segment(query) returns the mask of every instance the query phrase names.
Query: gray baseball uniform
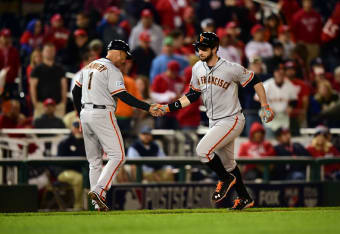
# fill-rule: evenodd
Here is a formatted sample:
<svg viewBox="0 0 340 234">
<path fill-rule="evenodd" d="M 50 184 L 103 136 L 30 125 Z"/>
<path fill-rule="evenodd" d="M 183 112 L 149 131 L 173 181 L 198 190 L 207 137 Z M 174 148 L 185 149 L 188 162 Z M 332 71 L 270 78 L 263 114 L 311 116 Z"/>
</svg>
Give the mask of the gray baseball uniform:
<svg viewBox="0 0 340 234">
<path fill-rule="evenodd" d="M 254 73 L 235 63 L 230 62 L 220 58 L 213 68 L 209 68 L 206 62 L 198 61 L 194 66 L 192 70 L 191 88 L 201 92 L 201 96 L 204 104 L 207 110 L 206 112 L 209 119 L 209 130 L 199 143 L 196 150 L 202 162 L 209 162 L 214 156 L 214 151 L 220 156 L 225 168 L 229 172 L 235 168 L 236 164 L 234 157 L 234 141 L 241 133 L 245 124 L 245 120 L 238 97 L 238 82 L 244 87 L 254 78 Z"/>
<path fill-rule="evenodd" d="M 90 180 L 91 190 L 94 190 L 104 198 L 106 197 L 106 192 L 111 187 L 112 181 L 118 173 L 120 167 L 124 164 L 125 156 L 123 141 L 120 130 L 117 124 L 114 114 L 117 102 L 112 96 L 113 95 L 123 91 L 126 91 L 122 74 L 107 58 L 102 58 L 92 62 L 83 69 L 75 84 L 82 88 L 82 98 L 81 100 L 83 107 L 80 113 L 80 118 L 82 126 L 86 152 L 90 167 Z M 108 156 L 109 160 L 102 171 L 102 156 L 104 151 Z M 94 105 L 104 105 L 106 109 L 94 108 Z"/>
</svg>

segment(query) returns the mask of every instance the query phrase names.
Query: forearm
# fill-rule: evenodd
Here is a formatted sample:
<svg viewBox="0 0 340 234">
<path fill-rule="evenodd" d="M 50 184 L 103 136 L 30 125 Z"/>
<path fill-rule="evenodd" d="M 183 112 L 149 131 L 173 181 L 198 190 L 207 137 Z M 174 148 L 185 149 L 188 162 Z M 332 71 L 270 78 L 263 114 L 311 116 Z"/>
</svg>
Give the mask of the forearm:
<svg viewBox="0 0 340 234">
<path fill-rule="evenodd" d="M 72 88 L 73 102 L 75 107 L 78 113 L 79 116 L 81 109 L 81 103 L 82 93 L 82 89 L 76 85 L 75 85 L 73 89 Z"/>
<path fill-rule="evenodd" d="M 259 103 L 260 102 L 262 107 L 265 106 L 269 105 L 268 104 L 266 96 L 265 90 L 263 86 L 263 84 L 264 83 L 260 82 L 255 85 L 254 86 L 255 91 L 259 99 Z"/>
<path fill-rule="evenodd" d="M 61 101 L 62 103 L 66 103 L 67 99 L 67 82 L 66 78 L 63 78 L 61 81 Z"/>
<path fill-rule="evenodd" d="M 133 107 L 147 111 L 149 111 L 150 107 L 150 104 L 147 103 L 139 100 L 127 92 L 125 91 L 123 91 L 113 96 L 119 97 L 118 98 L 127 104 Z"/>
<path fill-rule="evenodd" d="M 200 97 L 201 93 L 201 92 L 196 91 L 192 89 L 190 89 L 189 92 L 173 103 L 169 104 L 168 103 L 168 108 L 167 108 L 169 112 L 175 111 L 188 106 L 192 103 L 196 101 Z"/>
<path fill-rule="evenodd" d="M 32 80 L 32 79 L 31 77 L 30 86 L 30 94 L 33 105 L 35 105 L 37 102 L 37 94 L 36 90 L 37 86 L 37 82 L 36 80 Z"/>
</svg>

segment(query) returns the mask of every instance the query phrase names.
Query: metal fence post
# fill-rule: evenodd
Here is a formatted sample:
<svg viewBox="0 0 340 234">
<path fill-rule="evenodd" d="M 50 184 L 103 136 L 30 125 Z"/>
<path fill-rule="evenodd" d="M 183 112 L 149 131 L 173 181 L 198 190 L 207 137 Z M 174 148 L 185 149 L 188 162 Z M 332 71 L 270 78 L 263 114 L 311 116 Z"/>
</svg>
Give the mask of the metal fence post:
<svg viewBox="0 0 340 234">
<path fill-rule="evenodd" d="M 269 164 L 267 163 L 264 164 L 263 177 L 263 181 L 266 183 L 268 183 L 270 179 Z"/>
<path fill-rule="evenodd" d="M 143 176 L 142 165 L 138 164 L 137 166 L 136 164 L 136 182 L 141 183 L 143 179 Z"/>
</svg>

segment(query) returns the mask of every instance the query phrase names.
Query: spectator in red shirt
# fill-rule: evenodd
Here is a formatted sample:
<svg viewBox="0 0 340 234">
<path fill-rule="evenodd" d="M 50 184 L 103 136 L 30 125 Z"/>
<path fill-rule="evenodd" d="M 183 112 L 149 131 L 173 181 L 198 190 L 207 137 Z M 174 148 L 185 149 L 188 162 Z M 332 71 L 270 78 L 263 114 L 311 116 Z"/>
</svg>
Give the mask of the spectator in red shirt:
<svg viewBox="0 0 340 234">
<path fill-rule="evenodd" d="M 303 0 L 302 3 L 303 8 L 294 14 L 291 25 L 292 32 L 296 41 L 301 42 L 307 47 L 308 53 L 308 58 L 307 60 L 308 64 L 316 57 L 319 55 L 319 47 L 321 42 L 322 24 L 322 20 L 321 15 L 312 8 L 312 0 Z"/>
<path fill-rule="evenodd" d="M 329 158 L 338 157 L 340 156 L 340 152 L 335 148 L 331 142 L 331 135 L 328 128 L 324 126 L 319 126 L 316 128 L 316 132 L 312 141 L 311 145 L 307 147 L 307 149 L 311 155 L 315 158 Z M 335 178 L 339 180 L 340 178 L 340 164 L 329 164 L 331 165 L 326 165 L 324 166 L 324 170 L 326 178 L 333 179 Z"/>
<path fill-rule="evenodd" d="M 241 56 L 242 64 L 245 64 L 245 58 L 246 60 L 245 53 L 245 45 L 243 41 L 239 39 L 241 29 L 239 28 L 237 23 L 233 21 L 231 21 L 226 24 L 225 28 L 230 40 L 231 44 L 237 48 Z"/>
<path fill-rule="evenodd" d="M 171 102 L 177 99 L 182 95 L 184 87 L 184 83 L 182 77 L 179 77 L 180 65 L 177 61 L 173 60 L 167 64 L 167 70 L 159 75 L 157 75 L 153 81 L 151 89 L 151 97 L 156 103 L 160 103 L 162 104 Z M 163 117 L 157 118 L 155 124 L 156 128 L 165 129 L 178 129 L 178 123 L 176 118 L 177 112 L 172 112 L 174 113 L 169 113 Z"/>
<path fill-rule="evenodd" d="M 45 41 L 53 43 L 55 46 L 57 51 L 58 51 L 65 48 L 67 44 L 69 37 L 70 31 L 63 26 L 63 20 L 61 15 L 59 14 L 54 14 L 51 18 L 51 26 L 47 32 L 45 37 Z"/>
<path fill-rule="evenodd" d="M 184 34 L 184 44 L 186 45 L 190 45 L 190 47 L 195 40 L 195 37 L 198 33 L 200 30 L 200 25 L 198 24 L 197 23 L 195 16 L 195 12 L 194 8 L 190 7 L 186 7 L 184 10 L 183 15 L 183 23 L 180 29 Z"/>
<path fill-rule="evenodd" d="M 156 4 L 156 9 L 158 12 L 161 18 L 161 24 L 164 32 L 167 33 L 178 27 L 180 27 L 182 24 L 181 11 L 184 6 L 185 8 L 185 5 L 180 5 L 181 1 L 174 0 L 158 0 Z"/>
<path fill-rule="evenodd" d="M 16 128 L 24 123 L 26 119 L 24 115 L 20 113 L 20 105 L 19 101 L 12 99 L 8 100 L 7 100 L 2 103 L 2 112 L 0 115 L 0 129 L 7 128 Z"/>
<path fill-rule="evenodd" d="M 201 105 L 201 101 L 196 101 L 189 106 L 185 108 L 179 110 L 177 114 L 177 119 L 180 125 L 181 129 L 185 130 L 196 129 L 197 129 L 200 124 L 201 120 L 201 117 L 199 107 Z M 198 61 L 198 57 L 194 55 L 193 55 L 191 56 L 190 57 L 190 63 L 191 65 L 187 67 L 184 71 L 184 85 L 185 83 L 183 94 L 185 94 L 189 92 L 190 88 L 190 83 L 192 75 L 192 68 L 194 64 Z"/>
<path fill-rule="evenodd" d="M 11 31 L 5 28 L 0 31 L 0 78 L 0 94 L 2 94 L 9 97 L 16 96 L 18 92 L 17 84 L 15 84 L 15 79 L 18 75 L 20 66 L 20 59 L 18 50 L 13 46 L 12 47 Z"/>
<path fill-rule="evenodd" d="M 298 95 L 297 104 L 292 111 L 291 116 L 290 126 L 293 135 L 299 135 L 299 131 L 300 127 L 306 126 L 307 116 L 307 112 L 309 104 L 309 96 L 311 93 L 310 87 L 301 79 L 299 79 L 296 75 L 296 63 L 292 60 L 288 60 L 285 64 L 285 75 L 297 88 L 298 86 Z"/>
<path fill-rule="evenodd" d="M 185 44 L 185 40 L 183 32 L 179 30 L 174 30 L 168 35 L 173 38 L 173 41 L 174 53 L 177 54 L 186 56 L 191 54 L 195 54 L 195 51 L 193 46 L 191 45 L 193 44 Z"/>
<path fill-rule="evenodd" d="M 271 143 L 265 140 L 265 130 L 261 123 L 256 122 L 251 125 L 249 136 L 249 141 L 241 144 L 239 152 L 239 157 L 244 157 L 259 158 L 269 156 L 275 156 L 275 151 Z M 261 174 L 261 169 L 255 165 L 247 165 L 244 172 L 245 180 L 253 180 L 257 178 L 262 178 Z"/>
<path fill-rule="evenodd" d="M 331 17 L 329 17 L 326 23 L 323 28 L 321 38 L 323 43 L 326 43 L 331 41 L 335 39 L 339 35 L 340 23 L 340 3 L 339 1 L 336 5 Z"/>
<path fill-rule="evenodd" d="M 284 17 L 285 21 L 289 26 L 292 22 L 292 19 L 295 13 L 300 10 L 300 7 L 297 1 L 298 0 L 279 0 L 278 5 L 280 12 Z"/>
<path fill-rule="evenodd" d="M 41 21 L 37 19 L 32 19 L 28 24 L 25 31 L 22 35 L 20 39 L 21 49 L 23 51 L 24 55 L 29 55 L 36 48 L 41 48 L 43 44 L 44 40 L 44 36 L 42 23 Z"/>
</svg>

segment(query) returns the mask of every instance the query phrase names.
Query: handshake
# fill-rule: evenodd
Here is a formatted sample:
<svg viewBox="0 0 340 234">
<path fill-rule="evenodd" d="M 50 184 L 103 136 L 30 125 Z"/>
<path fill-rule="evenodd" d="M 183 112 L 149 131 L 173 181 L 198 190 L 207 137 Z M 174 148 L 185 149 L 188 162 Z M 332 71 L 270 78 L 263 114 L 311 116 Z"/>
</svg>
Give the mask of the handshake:
<svg viewBox="0 0 340 234">
<path fill-rule="evenodd" d="M 168 112 L 170 112 L 168 105 L 156 104 L 152 104 L 149 109 L 149 113 L 153 116 L 155 117 L 159 117 L 163 116 Z"/>
</svg>

